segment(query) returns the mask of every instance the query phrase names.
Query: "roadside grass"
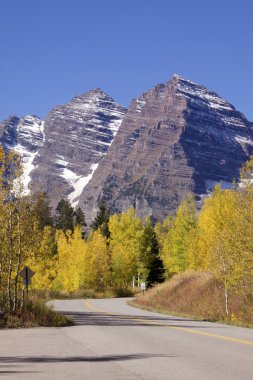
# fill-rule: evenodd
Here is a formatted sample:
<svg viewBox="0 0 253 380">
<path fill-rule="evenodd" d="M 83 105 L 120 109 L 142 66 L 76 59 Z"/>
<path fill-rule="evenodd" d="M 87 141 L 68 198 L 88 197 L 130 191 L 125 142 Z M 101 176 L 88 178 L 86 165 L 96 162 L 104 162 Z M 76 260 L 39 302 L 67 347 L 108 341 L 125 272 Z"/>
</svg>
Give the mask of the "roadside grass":
<svg viewBox="0 0 253 380">
<path fill-rule="evenodd" d="M 81 289 L 73 292 L 49 290 L 41 290 L 31 289 L 29 292 L 29 300 L 19 312 L 15 314 L 7 313 L 0 313 L 0 329 L 5 328 L 23 328 L 43 326 L 46 327 L 59 327 L 68 326 L 73 324 L 72 319 L 53 310 L 54 309 L 45 303 L 50 300 L 61 299 L 82 299 L 95 298 L 99 299 L 106 298 L 125 297 L 132 296 L 137 293 L 130 288 L 125 290 L 117 289 L 108 288 L 103 290 L 89 289 Z"/>
<path fill-rule="evenodd" d="M 201 320 L 221 322 L 244 327 L 253 327 L 253 296 L 252 292 L 245 293 L 237 292 L 230 293 L 229 307 L 230 311 L 229 317 L 226 316 L 224 300 L 224 294 L 222 285 L 209 273 L 193 272 L 193 271 L 176 275 L 170 280 L 149 290 L 144 294 L 138 294 L 134 300 L 128 303 L 133 306 L 152 311 L 158 312 Z"/>
<path fill-rule="evenodd" d="M 99 299 L 106 298 L 127 297 L 134 296 L 138 290 L 134 290 L 131 288 L 122 290 L 122 289 L 107 288 L 102 290 L 96 289 L 81 289 L 71 292 L 66 291 L 44 290 L 38 290 L 34 289 L 29 292 L 29 298 L 32 300 L 42 300 L 46 301 L 56 299 L 85 299 L 94 298 Z"/>
<path fill-rule="evenodd" d="M 24 307 L 18 313 L 14 314 L 6 313 L 1 316 L 0 321 L 0 328 L 20 328 L 37 327 L 41 326 L 46 327 L 58 327 L 69 326 L 73 324 L 72 320 L 69 318 L 56 312 L 49 306 L 45 305 L 44 301 L 30 301 L 25 303 Z"/>
</svg>

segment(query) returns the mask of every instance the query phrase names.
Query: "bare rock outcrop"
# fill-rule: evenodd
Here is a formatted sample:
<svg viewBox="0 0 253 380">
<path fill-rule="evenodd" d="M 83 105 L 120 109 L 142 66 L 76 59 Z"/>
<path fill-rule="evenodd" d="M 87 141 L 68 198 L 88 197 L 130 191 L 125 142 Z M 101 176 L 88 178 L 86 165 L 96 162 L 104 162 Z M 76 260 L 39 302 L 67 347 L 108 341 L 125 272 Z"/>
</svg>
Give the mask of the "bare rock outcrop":
<svg viewBox="0 0 253 380">
<path fill-rule="evenodd" d="M 70 103 L 55 107 L 48 115 L 45 121 L 44 129 L 45 137 L 45 142 L 36 158 L 34 163 L 36 167 L 31 174 L 32 178 L 31 187 L 33 191 L 38 190 L 43 190 L 47 192 L 54 207 L 60 199 L 66 198 L 75 206 L 84 187 L 89 182 L 101 159 L 106 153 L 121 123 L 123 117 L 126 111 L 125 108 L 119 105 L 109 96 L 99 89 L 95 89 L 73 99 Z"/>
<path fill-rule="evenodd" d="M 117 134 L 107 154 L 101 161 L 91 180 L 84 189 L 78 204 L 85 210 L 88 221 L 94 217 L 99 200 L 103 199 L 113 212 L 121 211 L 133 206 L 141 217 L 151 215 L 155 221 L 163 219 L 168 212 L 174 211 L 187 193 L 191 192 L 195 194 L 197 200 L 209 192 L 217 182 L 221 182 L 223 187 L 230 187 L 233 180 L 238 178 L 241 165 L 246 161 L 253 150 L 253 125 L 229 103 L 213 92 L 202 86 L 174 74 L 170 81 L 156 86 L 132 102 L 124 118 Z"/>
</svg>

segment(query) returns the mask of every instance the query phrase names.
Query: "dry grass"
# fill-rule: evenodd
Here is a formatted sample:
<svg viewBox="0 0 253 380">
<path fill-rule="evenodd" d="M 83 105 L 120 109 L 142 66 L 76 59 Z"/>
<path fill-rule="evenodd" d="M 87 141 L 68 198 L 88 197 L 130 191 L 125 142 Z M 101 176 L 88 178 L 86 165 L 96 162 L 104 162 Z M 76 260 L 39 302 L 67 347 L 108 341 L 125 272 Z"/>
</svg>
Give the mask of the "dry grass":
<svg viewBox="0 0 253 380">
<path fill-rule="evenodd" d="M 94 289 L 90 288 L 90 289 L 84 288 L 86 289 L 81 289 L 71 292 L 66 291 L 44 290 L 31 290 L 29 294 L 29 299 L 34 300 L 42 300 L 46 301 L 54 299 L 80 299 L 95 298 L 99 299 L 106 298 L 112 298 L 119 297 L 134 296 L 138 292 L 131 288 L 124 290 L 111 288 L 107 288 L 102 290 Z"/>
<path fill-rule="evenodd" d="M 14 315 L 9 313 L 5 313 L 2 317 L 0 321 L 0 328 L 10 328 L 33 327 L 43 326 L 46 327 L 61 327 L 71 325 L 73 324 L 71 320 L 67 317 L 56 312 L 51 308 L 45 305 L 45 303 L 41 301 L 28 301 L 24 306 L 19 312 Z"/>
<path fill-rule="evenodd" d="M 228 319 L 225 312 L 223 288 L 221 284 L 209 273 L 191 272 L 187 272 L 174 276 L 171 280 L 154 288 L 147 291 L 144 295 L 139 294 L 132 303 L 134 306 L 166 313 L 193 317 L 197 319 L 213 321 L 223 321 L 245 326 L 253 326 L 253 297 L 252 293 L 242 295 L 239 292 L 230 294 L 230 315 Z"/>
</svg>

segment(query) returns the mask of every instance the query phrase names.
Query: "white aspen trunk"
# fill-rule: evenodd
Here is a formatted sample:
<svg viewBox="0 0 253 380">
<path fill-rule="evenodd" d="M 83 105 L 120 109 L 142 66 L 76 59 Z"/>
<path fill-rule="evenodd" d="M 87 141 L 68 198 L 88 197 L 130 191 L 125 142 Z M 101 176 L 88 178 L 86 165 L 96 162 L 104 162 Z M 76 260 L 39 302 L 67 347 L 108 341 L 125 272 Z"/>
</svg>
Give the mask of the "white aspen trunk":
<svg viewBox="0 0 253 380">
<path fill-rule="evenodd" d="M 13 307 L 13 312 L 15 313 L 17 309 L 18 297 L 18 276 L 21 268 L 22 250 L 22 244 L 20 224 L 20 215 L 18 214 L 17 224 L 18 230 L 18 258 L 16 273 L 14 281 L 14 288 Z"/>
<path fill-rule="evenodd" d="M 26 287 L 25 286 L 22 290 L 21 297 L 21 306 L 20 304 L 22 310 L 24 304 L 25 294 Z"/>
<path fill-rule="evenodd" d="M 3 302 L 3 298 L 2 285 L 2 261 L 0 261 L 0 309 Z"/>
<path fill-rule="evenodd" d="M 228 307 L 228 293 L 226 287 L 225 290 L 225 306 L 226 312 L 227 318 L 229 314 Z"/>
<path fill-rule="evenodd" d="M 8 306 L 9 310 L 11 309 L 12 305 L 11 283 L 11 280 L 13 268 L 13 248 L 12 229 L 12 211 L 10 211 L 9 218 L 9 259 L 7 279 L 7 286 L 8 302 Z"/>
<path fill-rule="evenodd" d="M 2 259 L 0 262 L 0 287 L 1 289 L 2 281 Z"/>
<path fill-rule="evenodd" d="M 228 298 L 228 294 L 227 281 L 227 274 L 226 270 L 225 261 L 223 255 L 221 254 L 220 256 L 222 265 L 222 269 L 224 278 L 224 293 L 225 305 L 225 309 L 227 317 L 229 316 Z"/>
<path fill-rule="evenodd" d="M 224 283 L 224 289 L 225 303 L 225 307 L 227 318 L 229 315 L 228 300 L 228 294 L 227 283 L 227 279 L 225 274 Z"/>
</svg>

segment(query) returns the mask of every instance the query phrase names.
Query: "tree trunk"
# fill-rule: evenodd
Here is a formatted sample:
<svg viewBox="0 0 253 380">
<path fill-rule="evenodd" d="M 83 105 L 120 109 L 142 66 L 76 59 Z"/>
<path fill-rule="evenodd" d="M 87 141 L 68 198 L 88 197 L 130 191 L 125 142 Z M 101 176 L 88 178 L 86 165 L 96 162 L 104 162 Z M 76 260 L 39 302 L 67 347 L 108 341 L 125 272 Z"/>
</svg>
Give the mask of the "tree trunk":
<svg viewBox="0 0 253 380">
<path fill-rule="evenodd" d="M 18 249 L 17 266 L 16 273 L 14 281 L 14 287 L 13 306 L 13 312 L 15 313 L 17 309 L 18 299 L 18 278 L 21 267 L 22 253 L 22 242 L 21 235 L 20 220 L 20 216 L 18 213 L 17 220 L 18 238 Z"/>
<path fill-rule="evenodd" d="M 2 260 L 0 260 L 0 288 L 1 290 L 2 280 Z"/>
<path fill-rule="evenodd" d="M 227 283 L 226 278 L 225 276 L 224 289 L 225 304 L 225 308 L 227 317 L 229 316 L 228 299 L 228 294 Z"/>
<path fill-rule="evenodd" d="M 11 284 L 11 280 L 13 268 L 13 240 L 12 233 L 13 225 L 12 214 L 12 210 L 10 210 L 9 217 L 9 232 L 8 230 L 9 236 L 9 259 L 7 279 L 7 285 L 8 305 L 8 309 L 11 310 L 12 306 L 12 299 Z"/>
</svg>

